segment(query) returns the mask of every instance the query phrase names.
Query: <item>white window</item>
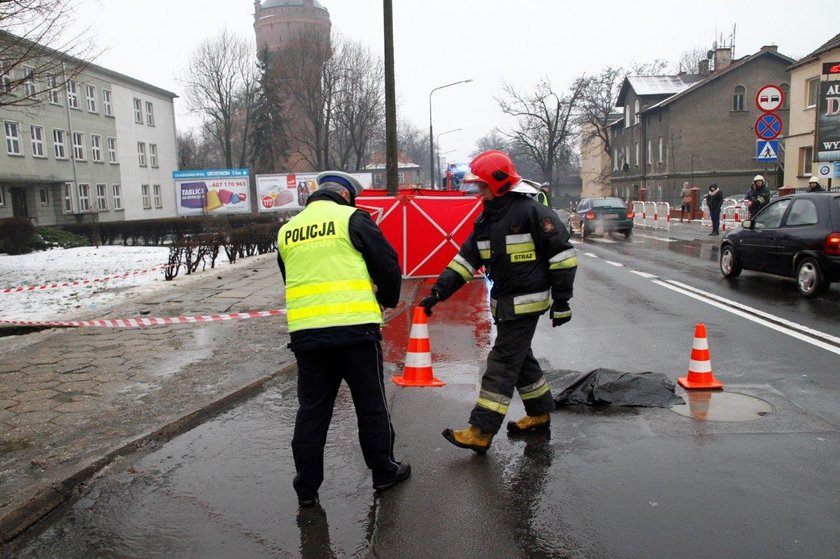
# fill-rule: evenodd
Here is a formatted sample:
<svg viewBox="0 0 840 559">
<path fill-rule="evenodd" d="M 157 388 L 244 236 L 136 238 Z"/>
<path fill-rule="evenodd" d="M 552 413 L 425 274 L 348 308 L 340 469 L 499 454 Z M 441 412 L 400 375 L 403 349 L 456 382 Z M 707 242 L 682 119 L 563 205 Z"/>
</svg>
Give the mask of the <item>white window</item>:
<svg viewBox="0 0 840 559">
<path fill-rule="evenodd" d="M 65 136 L 65 131 L 58 129 L 53 129 L 53 134 L 54 154 L 57 159 L 67 159 L 66 155 Z"/>
<path fill-rule="evenodd" d="M 39 190 L 39 202 L 41 206 L 49 206 L 49 192 L 47 188 L 41 187 Z"/>
<path fill-rule="evenodd" d="M 632 123 L 631 120 L 631 110 L 630 105 L 625 105 L 625 109 L 624 128 L 630 127 Z"/>
<path fill-rule="evenodd" d="M 63 213 L 73 213 L 73 183 L 65 183 L 63 190 Z"/>
<path fill-rule="evenodd" d="M 734 88 L 733 99 L 733 111 L 744 111 L 744 100 L 746 91 L 745 86 L 739 85 Z"/>
<path fill-rule="evenodd" d="M 103 111 L 106 116 L 113 116 L 112 107 L 112 98 L 110 90 L 102 89 L 103 99 Z"/>
<path fill-rule="evenodd" d="M 10 155 L 22 155 L 21 151 L 19 133 L 19 124 L 16 122 L 5 121 L 5 130 L 7 153 Z"/>
<path fill-rule="evenodd" d="M 96 86 L 87 83 L 86 88 L 87 102 L 88 112 L 93 113 L 97 113 L 97 97 Z"/>
<path fill-rule="evenodd" d="M 139 141 L 137 145 L 138 161 L 140 167 L 145 167 L 147 163 L 146 162 L 146 152 L 145 143 Z"/>
<path fill-rule="evenodd" d="M 77 85 L 75 81 L 69 80 L 67 83 L 67 91 L 68 107 L 75 109 L 79 109 L 79 101 L 78 96 Z"/>
<path fill-rule="evenodd" d="M 44 131 L 43 127 L 35 125 L 30 125 L 31 144 L 33 157 L 45 157 L 44 144 Z"/>
<path fill-rule="evenodd" d="M 0 188 L 0 207 L 6 206 L 5 205 L 5 196 L 4 189 L 1 185 Z"/>
<path fill-rule="evenodd" d="M 818 99 L 820 82 L 820 78 L 818 77 L 807 80 L 807 85 L 806 108 L 816 107 Z"/>
<path fill-rule="evenodd" d="M 90 203 L 90 189 L 88 184 L 78 184 L 78 190 L 79 212 L 89 212 L 91 208 Z"/>
<path fill-rule="evenodd" d="M 11 71 L 6 69 L 7 65 L 4 61 L 0 60 L 0 92 L 11 92 L 11 86 L 12 78 Z"/>
<path fill-rule="evenodd" d="M 53 75 L 47 75 L 48 99 L 50 104 L 60 104 L 60 95 L 57 84 L 56 77 Z"/>
<path fill-rule="evenodd" d="M 33 75 L 34 71 L 32 67 L 24 66 L 23 68 L 24 82 L 25 96 L 31 98 L 36 98 L 36 88 Z"/>
<path fill-rule="evenodd" d="M 799 147 L 799 153 L 798 176 L 803 177 L 812 175 L 813 150 L 813 146 Z"/>
<path fill-rule="evenodd" d="M 97 162 L 102 162 L 102 155 L 101 136 L 99 135 L 91 134 L 91 153 L 92 161 Z"/>
<path fill-rule="evenodd" d="M 107 196 L 107 188 L 106 184 L 96 184 L 96 191 L 97 211 L 108 211 Z"/>
<path fill-rule="evenodd" d="M 134 115 L 134 121 L 139 124 L 143 124 L 142 108 L 142 104 L 140 99 L 135 98 L 133 99 Z"/>
<path fill-rule="evenodd" d="M 624 165 L 629 166 L 626 168 L 629 168 L 630 160 L 630 146 L 625 144 L 624 149 Z M 626 170 L 624 166 L 622 166 L 622 170 Z"/>
<path fill-rule="evenodd" d="M 647 154 L 646 161 L 648 165 L 652 165 L 653 161 L 652 160 L 652 140 L 648 140 L 647 147 Z"/>
<path fill-rule="evenodd" d="M 157 148 L 156 144 L 149 144 L 149 162 L 151 167 L 156 168 L 158 167 L 158 161 Z"/>
<path fill-rule="evenodd" d="M 640 103 L 638 99 L 635 101 L 634 114 L 634 124 L 636 124 L 640 123 L 641 118 L 640 117 Z"/>
<path fill-rule="evenodd" d="M 116 210 L 122 210 L 121 201 L 121 186 L 118 184 L 112 184 L 112 192 L 113 208 Z"/>
<path fill-rule="evenodd" d="M 635 166 L 638 166 L 640 162 L 640 145 L 638 141 L 636 141 L 635 143 L 634 141 L 635 158 L 634 162 Z"/>
<path fill-rule="evenodd" d="M 663 141 L 663 137 L 659 135 L 658 140 L 658 163 L 662 164 L 664 162 Z"/>
<path fill-rule="evenodd" d="M 615 171 L 619 170 L 618 151 L 616 148 L 613 148 L 613 170 Z"/>
<path fill-rule="evenodd" d="M 154 206 L 157 208 L 162 208 L 161 185 L 155 184 L 153 186 L 153 190 Z"/>
<path fill-rule="evenodd" d="M 84 133 L 80 132 L 72 132 L 73 155 L 75 160 L 80 161 L 86 160 L 85 159 Z"/>
<path fill-rule="evenodd" d="M 145 102 L 146 118 L 146 124 L 149 126 L 153 126 L 155 125 L 154 121 L 154 117 L 153 104 L 149 101 Z"/>
<path fill-rule="evenodd" d="M 113 164 L 118 164 L 117 157 L 117 143 L 116 138 L 112 137 L 107 137 L 107 143 L 109 162 Z"/>
<path fill-rule="evenodd" d="M 150 209 L 151 207 L 150 194 L 149 189 L 149 185 L 141 185 L 142 204 L 145 209 Z"/>
</svg>

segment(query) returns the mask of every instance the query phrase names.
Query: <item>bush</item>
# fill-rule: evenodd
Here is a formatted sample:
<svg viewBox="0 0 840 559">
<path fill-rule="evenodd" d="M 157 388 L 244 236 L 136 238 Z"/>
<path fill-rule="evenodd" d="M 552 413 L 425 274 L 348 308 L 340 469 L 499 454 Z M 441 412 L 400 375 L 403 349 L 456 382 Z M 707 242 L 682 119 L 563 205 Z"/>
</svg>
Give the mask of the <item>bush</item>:
<svg viewBox="0 0 840 559">
<path fill-rule="evenodd" d="M 71 248 L 89 246 L 89 240 L 84 236 L 72 233 L 59 228 L 46 227 L 37 228 L 34 236 L 29 246 L 33 250 L 43 250 L 56 247 L 68 249 Z"/>
<path fill-rule="evenodd" d="M 11 255 L 17 255 L 26 253 L 31 251 L 29 245 L 33 237 L 35 230 L 34 226 L 28 218 L 20 217 L 13 217 L 0 220 L 0 241 L 3 251 Z"/>
</svg>

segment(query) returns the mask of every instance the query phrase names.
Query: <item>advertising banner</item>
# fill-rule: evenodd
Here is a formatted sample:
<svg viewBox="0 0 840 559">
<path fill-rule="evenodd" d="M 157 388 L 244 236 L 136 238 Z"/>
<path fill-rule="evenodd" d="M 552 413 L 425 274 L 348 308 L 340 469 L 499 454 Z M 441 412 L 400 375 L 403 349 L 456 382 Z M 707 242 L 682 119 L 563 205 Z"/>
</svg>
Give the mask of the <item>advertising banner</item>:
<svg viewBox="0 0 840 559">
<path fill-rule="evenodd" d="M 840 161 L 840 80 L 820 83 L 819 106 L 817 120 L 815 161 Z"/>
<path fill-rule="evenodd" d="M 248 169 L 214 169 L 210 170 L 178 171 L 173 172 L 177 198 L 177 212 L 179 216 L 238 213 L 249 213 L 251 208 L 247 201 L 249 186 L 248 182 L 249 173 Z"/>
<path fill-rule="evenodd" d="M 267 212 L 300 209 L 304 207 L 310 194 L 317 190 L 316 178 L 318 173 L 300 173 L 296 174 L 256 175 L 256 184 L 259 212 Z M 359 180 L 365 188 L 370 188 L 372 181 L 372 172 L 349 173 Z"/>
</svg>

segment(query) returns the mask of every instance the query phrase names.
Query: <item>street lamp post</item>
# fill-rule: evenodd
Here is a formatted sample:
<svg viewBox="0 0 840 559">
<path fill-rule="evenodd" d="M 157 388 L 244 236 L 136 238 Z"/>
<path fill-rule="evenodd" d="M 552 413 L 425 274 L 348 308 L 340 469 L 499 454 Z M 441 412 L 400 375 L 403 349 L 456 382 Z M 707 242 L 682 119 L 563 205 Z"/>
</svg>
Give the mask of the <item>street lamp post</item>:
<svg viewBox="0 0 840 559">
<path fill-rule="evenodd" d="M 455 129 L 446 131 L 437 135 L 437 138 L 435 144 L 439 146 L 440 144 L 440 137 L 447 134 L 463 130 L 459 128 L 460 129 Z M 437 157 L 437 165 L 436 169 L 440 172 L 440 152 L 438 152 Z M 432 184 L 430 188 L 435 189 L 435 184 Z"/>
<path fill-rule="evenodd" d="M 434 161 L 435 161 L 434 154 L 434 137 L 433 132 L 432 109 L 432 96 L 435 91 L 445 88 L 464 83 L 472 82 L 472 78 L 464 80 L 458 81 L 433 88 L 430 92 L 429 97 L 430 129 L 429 135 L 430 137 L 430 172 L 431 186 L 433 189 L 435 184 Z"/>
</svg>

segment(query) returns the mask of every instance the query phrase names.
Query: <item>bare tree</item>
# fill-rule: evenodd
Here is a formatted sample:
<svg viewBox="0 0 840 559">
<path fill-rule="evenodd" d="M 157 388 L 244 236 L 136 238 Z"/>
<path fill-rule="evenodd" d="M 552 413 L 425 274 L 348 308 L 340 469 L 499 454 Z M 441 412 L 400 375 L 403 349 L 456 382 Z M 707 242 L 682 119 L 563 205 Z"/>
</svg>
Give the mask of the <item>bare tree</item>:
<svg viewBox="0 0 840 559">
<path fill-rule="evenodd" d="M 470 159 L 485 151 L 494 150 L 499 150 L 507 153 L 513 162 L 520 176 L 527 178 L 538 177 L 541 173 L 540 168 L 536 166 L 532 159 L 513 141 L 496 128 L 489 132 L 477 140 L 473 151 L 470 156 Z"/>
<path fill-rule="evenodd" d="M 203 117 L 203 129 L 212 135 L 219 144 L 227 167 L 233 167 L 235 156 L 239 167 L 246 165 L 248 151 L 247 147 L 257 80 L 254 51 L 251 42 L 236 36 L 227 30 L 222 30 L 218 36 L 202 42 L 193 54 L 185 81 L 189 106 Z"/>
<path fill-rule="evenodd" d="M 555 181 L 556 173 L 562 165 L 568 162 L 572 152 L 571 137 L 576 125 L 575 117 L 586 82 L 580 79 L 576 80 L 570 88 L 568 94 L 562 96 L 554 91 L 550 81 L 542 79 L 530 94 L 519 93 L 510 83 L 503 86 L 505 97 L 496 99 L 502 112 L 515 120 L 515 125 L 509 132 L 502 132 L 539 167 L 542 181 Z"/>
<path fill-rule="evenodd" d="M 177 149 L 177 161 L 179 170 L 190 170 L 214 168 L 222 165 L 222 156 L 214 142 L 208 142 L 206 136 L 198 134 L 195 131 L 189 130 L 185 132 L 178 132 L 176 137 Z"/>
<path fill-rule="evenodd" d="M 74 33 L 70 31 L 76 4 L 73 0 L 0 0 L 0 106 L 33 107 L 47 102 L 47 91 L 61 91 L 83 71 L 89 62 L 99 54 L 90 39 L 86 37 L 87 29 Z"/>
<path fill-rule="evenodd" d="M 636 62 L 632 63 L 629 69 L 627 70 L 626 75 L 647 76 L 660 76 L 665 75 L 668 68 L 668 61 L 663 59 L 655 59 L 651 62 L 643 63 Z"/>
<path fill-rule="evenodd" d="M 697 45 L 683 51 L 675 62 L 671 66 L 671 73 L 677 74 L 680 73 L 697 74 L 699 69 L 699 61 L 707 59 L 708 49 L 701 45 Z"/>
<path fill-rule="evenodd" d="M 614 67 L 606 67 L 599 74 L 592 76 L 579 78 L 587 83 L 581 96 L 579 120 L 580 125 L 589 124 L 588 132 L 591 136 L 586 140 L 593 140 L 597 137 L 602 142 L 603 148 L 607 154 L 611 154 L 611 145 L 608 126 L 618 109 L 616 103 L 619 90 L 625 77 L 625 69 Z"/>
<path fill-rule="evenodd" d="M 384 122 L 384 70 L 382 60 L 361 43 L 345 40 L 341 41 L 332 58 L 339 70 L 335 96 L 333 128 L 335 163 L 339 168 L 357 170 L 362 169 L 370 159 L 373 142 Z"/>
</svg>

